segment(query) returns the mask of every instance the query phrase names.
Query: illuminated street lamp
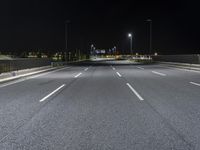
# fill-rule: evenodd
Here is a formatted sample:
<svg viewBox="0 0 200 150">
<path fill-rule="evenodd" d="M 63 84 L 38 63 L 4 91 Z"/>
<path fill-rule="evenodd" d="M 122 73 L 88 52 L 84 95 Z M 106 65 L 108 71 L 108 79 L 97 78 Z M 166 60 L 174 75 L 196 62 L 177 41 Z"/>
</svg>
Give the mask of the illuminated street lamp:
<svg viewBox="0 0 200 150">
<path fill-rule="evenodd" d="M 130 51 L 131 55 L 133 55 L 132 44 L 132 34 L 130 33 L 129 32 L 128 36 L 130 39 Z"/>
</svg>

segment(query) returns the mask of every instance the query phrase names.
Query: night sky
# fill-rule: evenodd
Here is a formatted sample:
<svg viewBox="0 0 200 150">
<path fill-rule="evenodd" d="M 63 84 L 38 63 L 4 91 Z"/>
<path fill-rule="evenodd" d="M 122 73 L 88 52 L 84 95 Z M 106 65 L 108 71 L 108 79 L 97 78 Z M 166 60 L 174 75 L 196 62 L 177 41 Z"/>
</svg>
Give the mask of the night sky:
<svg viewBox="0 0 200 150">
<path fill-rule="evenodd" d="M 148 51 L 149 33 L 149 25 L 145 20 L 149 19 L 149 18 L 153 20 L 153 50 L 161 54 L 173 54 L 200 53 L 200 11 L 198 1 L 189 0 L 191 1 L 161 0 L 154 1 L 152 0 L 120 0 L 116 1 L 102 0 L 94 0 L 92 1 L 82 0 L 13 0 L 1 0 L 0 5 L 0 51 L 16 50 L 45 49 L 57 51 L 65 48 L 65 21 L 70 19 L 69 30 L 69 49 L 73 50 L 77 48 L 84 52 L 89 48 L 90 44 L 94 44 L 97 48 L 108 49 L 117 46 L 118 50 L 127 52 L 129 49 L 129 40 L 127 36 L 128 32 L 133 32 L 133 43 L 135 52 L 144 53 Z"/>
</svg>

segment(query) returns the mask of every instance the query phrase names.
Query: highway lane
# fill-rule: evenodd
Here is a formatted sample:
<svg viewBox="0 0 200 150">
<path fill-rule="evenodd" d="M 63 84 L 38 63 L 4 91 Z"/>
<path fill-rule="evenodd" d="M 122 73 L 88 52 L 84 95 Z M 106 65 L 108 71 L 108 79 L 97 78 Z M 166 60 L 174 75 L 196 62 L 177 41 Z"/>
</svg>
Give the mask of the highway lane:
<svg viewBox="0 0 200 150">
<path fill-rule="evenodd" d="M 6 136 L 12 132 L 14 130 L 15 130 L 25 123 L 39 110 L 43 107 L 43 104 L 39 103 L 39 100 L 46 96 L 49 93 L 59 86 L 64 83 L 67 85 L 74 81 L 74 76 L 81 71 L 84 71 L 82 67 L 75 67 L 71 68 L 67 68 L 64 70 L 60 70 L 57 72 L 50 73 L 48 74 L 44 74 L 44 76 L 39 75 L 35 76 L 31 76 L 37 78 L 28 79 L 22 82 L 18 82 L 18 83 L 5 86 L 0 88 L 0 97 L 1 95 L 0 102 L 0 127 L 1 125 L 0 132 L 0 140 L 1 140 Z M 67 69 L 67 74 L 66 72 Z"/>
<path fill-rule="evenodd" d="M 111 149 L 115 150 L 128 149 L 145 149 L 149 150 L 162 149 L 199 149 L 199 109 L 199 105 L 200 87 L 189 84 L 185 79 L 184 72 L 171 69 L 161 68 L 156 65 L 150 65 L 146 66 L 138 65 L 119 65 L 115 62 L 106 64 L 96 65 L 94 62 L 92 67 L 88 67 L 89 65 L 72 66 L 72 67 L 64 70 L 15 84 L 0 88 L 0 115 L 0 136 L 0 149 L 93 149 Z M 54 93 L 48 97 L 41 103 L 40 100 L 52 93 Z M 165 77 L 154 72 L 166 74 Z M 173 77 L 174 73 L 179 75 Z M 8 95 L 8 91 L 12 91 Z M 55 93 L 52 92 L 58 89 Z"/>
<path fill-rule="evenodd" d="M 174 129 L 184 140 L 191 144 L 196 149 L 200 148 L 199 142 L 200 132 L 199 126 L 200 122 L 199 120 L 200 92 L 200 87 L 190 84 L 189 81 L 193 80 L 197 82 L 200 82 L 199 74 L 192 72 L 185 72 L 184 70 L 180 70 L 160 67 L 161 66 L 148 66 L 143 66 L 144 70 L 134 66 L 130 67 L 116 68 L 120 72 L 124 72 L 123 76 L 129 81 L 136 85 L 141 94 L 149 105 L 153 107 Z M 167 74 L 164 76 L 152 73 L 152 70 L 155 70 L 157 72 Z"/>
</svg>

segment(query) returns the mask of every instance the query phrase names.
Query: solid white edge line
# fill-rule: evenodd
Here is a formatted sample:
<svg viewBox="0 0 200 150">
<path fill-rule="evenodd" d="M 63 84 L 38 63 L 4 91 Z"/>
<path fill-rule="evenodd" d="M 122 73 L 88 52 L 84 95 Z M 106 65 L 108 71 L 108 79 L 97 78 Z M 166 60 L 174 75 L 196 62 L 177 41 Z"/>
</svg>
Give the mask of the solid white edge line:
<svg viewBox="0 0 200 150">
<path fill-rule="evenodd" d="M 144 100 L 136 90 L 128 83 L 125 84 L 131 89 L 131 90 L 141 101 Z"/>
<path fill-rule="evenodd" d="M 122 77 L 122 75 L 118 72 L 116 72 L 119 77 Z"/>
<path fill-rule="evenodd" d="M 19 79 L 19 80 L 7 83 L 0 85 L 0 89 L 1 88 L 11 85 L 22 82 L 28 79 Z"/>
<path fill-rule="evenodd" d="M 44 101 L 55 93 L 61 89 L 66 85 L 64 84 L 62 85 L 52 92 L 40 100 L 40 102 L 43 102 Z"/>
<path fill-rule="evenodd" d="M 199 83 L 191 82 L 189 83 L 197 86 L 200 86 L 200 84 Z"/>
<path fill-rule="evenodd" d="M 139 69 L 144 70 L 144 68 L 140 67 L 136 67 Z"/>
<path fill-rule="evenodd" d="M 197 70 L 193 70 L 181 68 L 174 68 L 174 69 L 182 71 L 191 72 L 196 73 L 200 73 L 200 71 Z"/>
<path fill-rule="evenodd" d="M 37 75 L 32 76 L 28 79 L 32 79 L 42 76 L 52 73 L 60 71 L 65 69 L 72 68 L 70 67 L 66 67 L 52 71 L 44 73 Z"/>
<path fill-rule="evenodd" d="M 152 71 L 152 73 L 162 76 L 166 76 L 167 75 L 156 71 Z"/>
<path fill-rule="evenodd" d="M 79 77 L 82 73 L 80 73 L 74 76 L 75 78 Z"/>
</svg>

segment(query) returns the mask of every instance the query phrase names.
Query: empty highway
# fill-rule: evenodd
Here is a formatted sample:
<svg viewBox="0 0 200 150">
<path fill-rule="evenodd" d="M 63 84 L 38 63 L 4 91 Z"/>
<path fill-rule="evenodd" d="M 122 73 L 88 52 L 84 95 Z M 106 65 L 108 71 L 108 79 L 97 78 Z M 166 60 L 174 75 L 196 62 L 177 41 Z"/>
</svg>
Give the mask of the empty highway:
<svg viewBox="0 0 200 150">
<path fill-rule="evenodd" d="M 126 61 L 100 61 L 98 62 L 83 62 L 78 64 L 65 67 L 57 70 L 23 78 L 0 84 L 0 149 L 3 150 L 200 150 L 200 72 L 169 67 L 165 65 L 155 64 L 144 65 L 140 64 L 132 64 Z"/>
</svg>

